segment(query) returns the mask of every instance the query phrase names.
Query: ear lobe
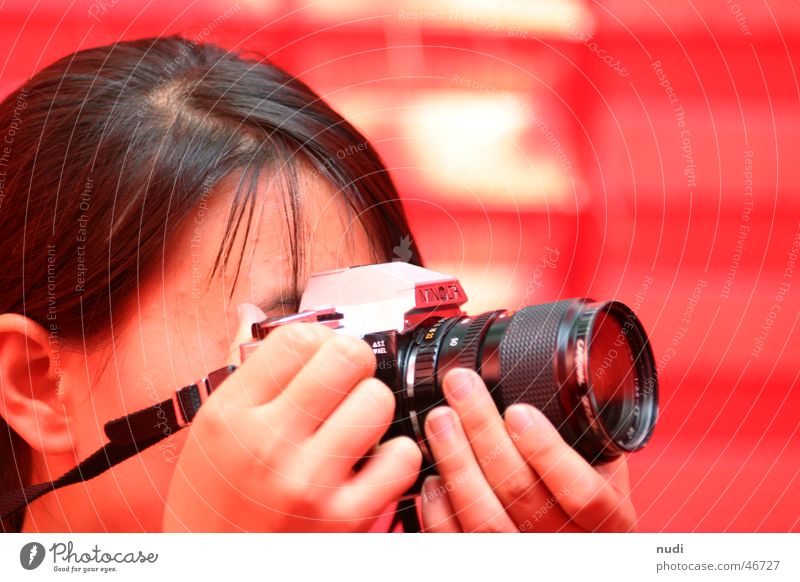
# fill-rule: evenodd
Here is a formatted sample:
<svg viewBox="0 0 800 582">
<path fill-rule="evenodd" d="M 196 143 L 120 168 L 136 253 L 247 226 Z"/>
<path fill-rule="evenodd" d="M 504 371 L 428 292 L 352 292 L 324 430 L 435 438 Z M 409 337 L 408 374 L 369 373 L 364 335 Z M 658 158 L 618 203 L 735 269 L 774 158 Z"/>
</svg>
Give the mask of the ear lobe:
<svg viewBox="0 0 800 582">
<path fill-rule="evenodd" d="M 73 448 L 68 427 L 68 421 L 62 403 L 48 334 L 44 328 L 32 320 L 21 315 L 8 313 L 0 315 L 0 414 L 11 428 L 33 448 L 45 454 L 62 454 L 71 452 Z"/>
</svg>

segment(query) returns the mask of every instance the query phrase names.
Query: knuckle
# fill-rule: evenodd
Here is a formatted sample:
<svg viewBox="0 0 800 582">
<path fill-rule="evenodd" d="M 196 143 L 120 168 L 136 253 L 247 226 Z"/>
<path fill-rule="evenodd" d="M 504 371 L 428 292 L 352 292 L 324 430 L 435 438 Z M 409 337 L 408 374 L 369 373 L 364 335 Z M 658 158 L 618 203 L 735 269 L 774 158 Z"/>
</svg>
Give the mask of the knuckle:
<svg viewBox="0 0 800 582">
<path fill-rule="evenodd" d="M 445 485 L 447 490 L 456 489 L 464 487 L 471 481 L 473 474 L 480 471 L 468 461 L 465 456 L 456 453 L 452 453 L 447 457 L 437 460 L 437 464 L 447 476 L 445 480 Z"/>
<path fill-rule="evenodd" d="M 328 344 L 331 349 L 339 360 L 339 361 L 352 368 L 360 368 L 372 370 L 375 365 L 375 356 L 370 347 L 363 340 L 345 335 L 336 334 L 328 340 Z"/>
<path fill-rule="evenodd" d="M 352 526 L 354 530 L 359 520 L 371 517 L 357 504 L 340 499 L 335 503 L 331 504 L 327 509 L 326 518 L 333 522 L 334 527 L 348 529 Z"/>
<path fill-rule="evenodd" d="M 444 517 L 436 519 L 430 518 L 429 517 L 429 521 L 424 524 L 423 531 L 430 533 L 444 533 L 448 531 L 447 525 L 450 518 Z"/>
<path fill-rule="evenodd" d="M 305 323 L 294 323 L 283 326 L 281 326 L 269 335 L 277 341 L 286 342 L 293 346 L 300 347 L 312 346 L 320 344 L 323 338 L 317 326 Z"/>
<path fill-rule="evenodd" d="M 381 381 L 375 378 L 368 378 L 361 382 L 359 388 L 362 398 L 366 402 L 376 410 L 382 418 L 386 417 L 390 418 L 393 416 L 395 407 L 395 399 L 392 390 L 385 384 Z"/>
<path fill-rule="evenodd" d="M 618 532 L 623 533 L 632 532 L 636 532 L 637 527 L 635 511 L 632 508 L 623 507 L 614 509 L 611 515 L 604 519 L 602 524 L 599 524 L 598 529 L 605 532 Z"/>
<path fill-rule="evenodd" d="M 477 407 L 472 410 L 469 419 L 473 431 L 478 435 L 483 435 L 499 422 L 503 423 L 499 416 L 491 414 L 493 409 L 483 406 L 481 407 Z"/>
<path fill-rule="evenodd" d="M 294 462 L 289 462 L 280 470 L 283 474 L 280 495 L 284 504 L 289 507 L 299 515 L 321 515 L 324 508 L 320 494 L 322 484 L 317 472 L 296 458 Z M 304 459 L 308 456 L 300 454 Z"/>
<path fill-rule="evenodd" d="M 512 504 L 528 496 L 535 488 L 537 484 L 535 479 L 530 470 L 520 469 L 510 474 L 502 483 L 498 488 L 498 493 L 507 506 Z"/>
<path fill-rule="evenodd" d="M 280 468 L 282 473 L 292 469 L 290 462 L 298 453 L 301 444 L 291 437 L 291 426 L 293 419 L 289 418 L 284 414 L 278 414 L 276 408 L 270 408 L 256 419 L 253 426 L 248 428 L 248 432 L 257 434 L 258 443 L 254 453 L 263 466 L 271 468 Z"/>
<path fill-rule="evenodd" d="M 626 509 L 620 512 L 621 513 L 620 522 L 617 531 L 624 532 L 635 532 L 638 530 L 637 523 L 637 518 L 635 510 L 631 503 Z"/>
<path fill-rule="evenodd" d="M 577 515 L 600 516 L 607 514 L 608 510 L 606 502 L 600 492 L 596 490 L 584 491 L 575 490 L 575 492 L 565 495 L 560 501 L 562 508 L 570 515 L 577 516 Z"/>
<path fill-rule="evenodd" d="M 581 512 L 586 506 L 586 500 L 582 499 L 579 499 L 577 494 L 574 492 L 563 497 L 560 501 L 560 505 L 569 516 L 574 516 Z"/>
<path fill-rule="evenodd" d="M 231 431 L 231 421 L 227 414 L 224 406 L 217 401 L 210 401 L 201 407 L 191 426 L 191 430 L 196 434 L 200 431 L 203 436 L 214 441 L 218 441 Z"/>
<path fill-rule="evenodd" d="M 503 533 L 509 531 L 498 519 L 492 519 L 480 525 L 472 531 L 476 533 Z"/>
<path fill-rule="evenodd" d="M 548 465 L 555 464 L 561 462 L 565 453 L 565 447 L 569 447 L 557 433 L 549 434 L 539 439 L 535 442 L 531 442 L 526 433 L 523 437 L 528 442 L 523 442 L 523 447 L 529 450 L 528 458 L 536 458 Z M 534 431 L 527 431 L 530 433 Z"/>
<path fill-rule="evenodd" d="M 289 477 L 284 480 L 281 493 L 282 503 L 301 515 L 310 513 L 315 505 L 315 501 L 311 495 L 307 483 L 301 479 L 294 477 Z"/>
<path fill-rule="evenodd" d="M 256 452 L 256 456 L 259 463 L 264 467 L 272 468 L 276 467 L 284 456 L 284 449 L 280 437 L 275 437 L 271 438 L 266 438 L 261 441 Z"/>
</svg>

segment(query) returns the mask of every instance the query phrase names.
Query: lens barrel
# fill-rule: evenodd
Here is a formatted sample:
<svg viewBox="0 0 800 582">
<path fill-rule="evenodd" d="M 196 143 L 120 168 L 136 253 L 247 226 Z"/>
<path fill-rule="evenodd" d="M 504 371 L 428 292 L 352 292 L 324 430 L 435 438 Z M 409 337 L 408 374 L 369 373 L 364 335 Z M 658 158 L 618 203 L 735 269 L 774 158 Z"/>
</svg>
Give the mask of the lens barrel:
<svg viewBox="0 0 800 582">
<path fill-rule="evenodd" d="M 413 431 L 426 452 L 423 428 L 427 411 L 445 402 L 440 384 L 446 372 L 455 366 L 475 369 L 485 381 L 501 413 L 513 403 L 528 403 L 541 410 L 558 429 L 563 438 L 590 462 L 601 463 L 642 447 L 651 436 L 658 412 L 658 387 L 655 363 L 649 341 L 639 319 L 626 305 L 615 301 L 598 302 L 583 298 L 525 307 L 517 311 L 498 310 L 478 315 L 433 320 L 418 329 L 404 359 L 404 407 Z"/>
</svg>

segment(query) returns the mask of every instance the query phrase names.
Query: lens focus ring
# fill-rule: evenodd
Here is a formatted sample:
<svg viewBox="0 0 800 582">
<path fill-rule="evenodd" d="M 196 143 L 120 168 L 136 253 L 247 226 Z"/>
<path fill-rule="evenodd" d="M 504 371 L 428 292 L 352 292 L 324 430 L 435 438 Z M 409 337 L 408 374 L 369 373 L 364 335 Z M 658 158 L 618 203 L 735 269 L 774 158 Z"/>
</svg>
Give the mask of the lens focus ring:
<svg viewBox="0 0 800 582">
<path fill-rule="evenodd" d="M 481 345 L 481 340 L 488 323 L 495 315 L 502 311 L 492 311 L 479 315 L 472 320 L 465 335 L 464 348 L 459 352 L 458 361 L 460 367 L 476 370 L 478 369 L 478 358 Z"/>
<path fill-rule="evenodd" d="M 560 321 L 569 308 L 575 303 L 572 299 L 549 304 L 530 306 L 520 310 L 513 315 L 500 345 L 500 380 L 502 387 L 499 395 L 503 401 L 504 408 L 518 402 L 531 404 L 542 411 L 559 430 L 563 429 L 564 415 L 558 389 L 554 390 L 556 379 L 554 358 L 557 351 L 558 332 Z"/>
</svg>

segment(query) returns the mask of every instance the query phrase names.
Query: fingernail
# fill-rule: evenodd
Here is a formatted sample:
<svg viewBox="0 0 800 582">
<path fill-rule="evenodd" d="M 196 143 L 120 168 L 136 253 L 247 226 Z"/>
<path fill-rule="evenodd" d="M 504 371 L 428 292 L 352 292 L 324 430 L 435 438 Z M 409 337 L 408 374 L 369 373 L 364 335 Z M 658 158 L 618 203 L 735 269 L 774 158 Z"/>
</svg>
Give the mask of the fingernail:
<svg viewBox="0 0 800 582">
<path fill-rule="evenodd" d="M 452 437 L 454 424 L 452 414 L 449 409 L 440 409 L 430 413 L 428 417 L 428 421 L 432 433 L 435 438 L 439 440 L 446 440 Z"/>
<path fill-rule="evenodd" d="M 464 400 L 470 396 L 474 389 L 474 379 L 472 375 L 468 370 L 462 369 L 455 369 L 447 374 L 449 392 L 452 397 L 458 401 Z"/>
<path fill-rule="evenodd" d="M 424 502 L 434 502 L 439 501 L 445 489 L 441 487 L 441 478 L 432 474 L 423 481 L 422 490 Z"/>
<path fill-rule="evenodd" d="M 520 434 L 524 433 L 535 421 L 535 418 L 533 409 L 525 405 L 513 405 L 507 409 L 505 415 L 509 426 L 515 433 Z"/>
</svg>

